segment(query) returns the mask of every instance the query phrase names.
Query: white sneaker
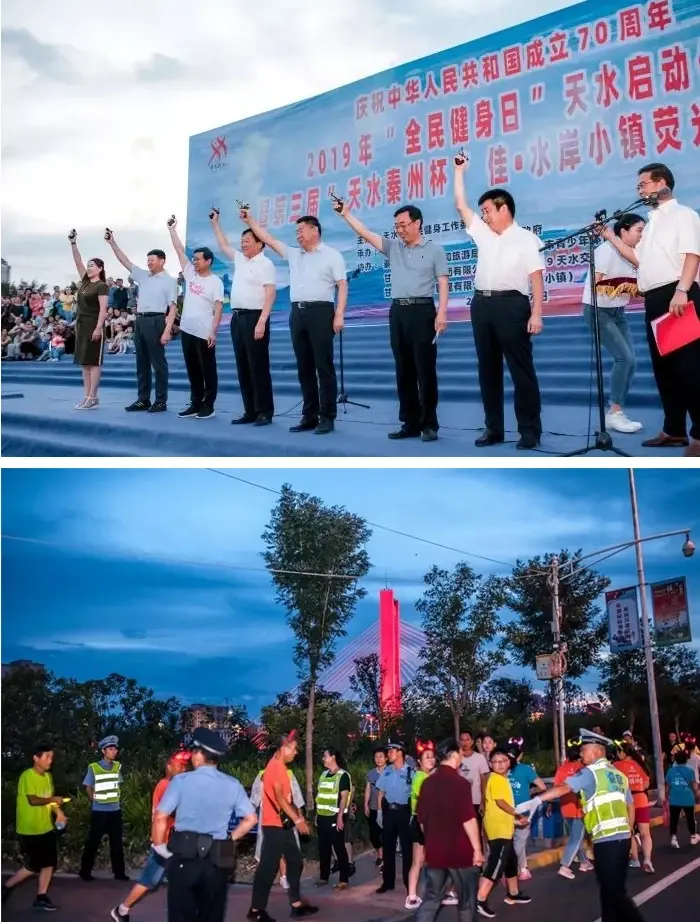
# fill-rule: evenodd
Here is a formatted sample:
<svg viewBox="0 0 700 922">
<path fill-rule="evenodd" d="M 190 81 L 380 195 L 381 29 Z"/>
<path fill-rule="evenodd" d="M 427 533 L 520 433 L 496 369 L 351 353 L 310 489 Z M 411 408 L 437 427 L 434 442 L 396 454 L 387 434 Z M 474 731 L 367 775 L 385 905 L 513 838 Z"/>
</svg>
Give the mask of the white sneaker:
<svg viewBox="0 0 700 922">
<path fill-rule="evenodd" d="M 445 897 L 442 901 L 442 905 L 449 906 L 455 906 L 459 904 L 458 898 L 455 892 L 450 891 Z"/>
<path fill-rule="evenodd" d="M 680 848 L 677 836 L 672 836 L 671 839 L 671 847 L 676 849 Z"/>
<path fill-rule="evenodd" d="M 589 872 L 594 870 L 594 867 L 592 863 L 588 861 L 581 863 L 579 869 L 582 872 Z"/>
<path fill-rule="evenodd" d="M 558 871 L 558 875 L 570 880 L 575 879 L 575 875 L 573 871 L 568 867 L 562 865 Z"/>
<path fill-rule="evenodd" d="M 692 834 L 690 838 L 690 844 L 694 846 L 700 843 L 700 835 L 698 834 Z"/>
<path fill-rule="evenodd" d="M 629 862 L 629 867 L 632 868 L 641 868 L 641 864 L 639 860 L 631 859 Z"/>
<path fill-rule="evenodd" d="M 608 411 L 605 418 L 606 428 L 623 433 L 635 433 L 643 428 L 642 423 L 636 421 L 630 420 L 622 410 L 613 412 Z"/>
<path fill-rule="evenodd" d="M 289 890 L 290 886 L 288 880 L 286 876 L 280 876 L 280 878 L 279 882 L 281 887 L 285 890 Z"/>
</svg>

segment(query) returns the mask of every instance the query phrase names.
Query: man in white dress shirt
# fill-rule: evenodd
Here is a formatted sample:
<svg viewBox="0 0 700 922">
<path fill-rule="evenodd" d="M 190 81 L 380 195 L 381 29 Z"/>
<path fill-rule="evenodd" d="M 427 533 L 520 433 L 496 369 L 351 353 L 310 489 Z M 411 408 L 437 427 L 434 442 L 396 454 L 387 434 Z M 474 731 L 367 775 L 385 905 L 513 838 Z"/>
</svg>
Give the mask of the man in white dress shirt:
<svg viewBox="0 0 700 922">
<path fill-rule="evenodd" d="M 503 442 L 505 436 L 503 359 L 507 363 L 514 386 L 514 404 L 520 438 L 516 448 L 523 450 L 538 448 L 542 429 L 540 391 L 534 367 L 531 336 L 541 333 L 545 264 L 538 237 L 515 223 L 515 202 L 508 191 L 500 189 L 489 190 L 480 197 L 481 218 L 468 206 L 464 189 L 465 158 L 455 157 L 455 204 L 468 232 L 478 247 L 478 258 L 474 285 L 475 295 L 471 305 L 471 318 L 479 369 L 479 380 L 485 415 L 485 432 L 474 442 L 478 448 Z M 532 288 L 532 304 L 527 296 Z"/>
<path fill-rule="evenodd" d="M 697 279 L 700 262 L 700 216 L 692 209 L 679 203 L 673 194 L 675 179 L 670 169 L 661 163 L 652 163 L 638 170 L 638 192 L 652 203 L 649 219 L 637 248 L 626 247 L 617 237 L 605 236 L 624 257 L 638 267 L 638 289 L 644 295 L 647 336 L 654 374 L 664 413 L 663 429 L 657 436 L 642 443 L 646 447 L 686 447 L 685 456 L 700 457 L 700 339 L 664 356 L 659 353 L 651 325 L 654 320 L 669 312 L 678 316 L 692 309 L 700 316 L 700 290 Z M 691 420 L 690 443 L 687 437 L 687 416 Z"/>
<path fill-rule="evenodd" d="M 240 251 L 231 246 L 220 225 L 218 210 L 210 213 L 211 223 L 220 249 L 234 262 L 234 272 L 230 295 L 232 313 L 231 332 L 244 411 L 243 416 L 232 419 L 233 424 L 252 424 L 262 426 L 271 424 L 274 413 L 274 407 L 269 355 L 270 329 L 269 320 L 276 293 L 276 272 L 274 264 L 263 252 L 265 245 L 249 227 L 241 235 Z"/>
<path fill-rule="evenodd" d="M 342 331 L 348 291 L 345 261 L 340 251 L 324 244 L 321 239 L 322 229 L 319 220 L 314 216 L 301 216 L 296 222 L 297 247 L 292 247 L 274 238 L 255 221 L 247 209 L 242 209 L 240 215 L 256 236 L 289 263 L 291 312 L 290 327 L 303 399 L 302 418 L 298 424 L 289 428 L 291 432 L 315 431 L 316 435 L 333 432 L 337 409 L 337 382 L 334 364 L 333 344 L 334 334 Z"/>
</svg>

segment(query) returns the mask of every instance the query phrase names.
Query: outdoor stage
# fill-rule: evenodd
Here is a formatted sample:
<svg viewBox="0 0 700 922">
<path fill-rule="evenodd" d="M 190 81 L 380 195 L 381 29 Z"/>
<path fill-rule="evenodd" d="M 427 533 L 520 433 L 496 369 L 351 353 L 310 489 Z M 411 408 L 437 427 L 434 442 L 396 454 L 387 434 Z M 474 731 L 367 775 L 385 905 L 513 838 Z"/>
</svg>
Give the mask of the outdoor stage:
<svg viewBox="0 0 700 922">
<path fill-rule="evenodd" d="M 287 427 L 298 420 L 300 393 L 288 330 L 282 318 L 273 325 L 270 352 L 277 413 L 272 426 L 260 428 L 230 426 L 230 420 L 242 413 L 231 341 L 223 326 L 217 350 L 221 386 L 214 420 L 177 419 L 176 412 L 187 403 L 188 387 L 180 345 L 175 342 L 167 349 L 172 379 L 168 414 L 126 414 L 123 408 L 135 398 L 135 356 L 106 356 L 99 410 L 79 412 L 72 408 L 82 394 L 79 370 L 68 356 L 59 363 L 4 362 L 2 366 L 2 452 L 4 456 L 85 457 L 97 456 L 238 457 L 516 457 L 522 459 L 542 457 L 538 452 L 517 452 L 515 424 L 508 375 L 506 390 L 508 443 L 485 450 L 476 449 L 473 443 L 483 424 L 473 340 L 469 323 L 453 323 L 439 344 L 440 438 L 436 443 L 387 440 L 387 434 L 397 427 L 397 408 L 393 359 L 386 324 L 350 324 L 344 333 L 345 381 L 350 398 L 371 405 L 371 410 L 340 406 L 335 433 L 321 437 L 312 433 L 290 434 Z M 544 333 L 535 340 L 535 359 L 543 397 L 543 451 L 559 454 L 585 446 L 589 424 L 589 400 L 594 391 L 591 369 L 591 336 L 580 316 L 546 317 Z M 614 434 L 614 444 L 635 456 L 681 456 L 682 450 L 642 450 L 641 441 L 660 430 L 662 418 L 640 314 L 629 314 L 639 363 L 628 405 L 629 414 L 643 422 L 645 429 L 637 435 Z M 595 432 L 597 415 L 594 407 L 591 426 Z M 606 359 L 606 380 L 611 365 Z"/>
</svg>

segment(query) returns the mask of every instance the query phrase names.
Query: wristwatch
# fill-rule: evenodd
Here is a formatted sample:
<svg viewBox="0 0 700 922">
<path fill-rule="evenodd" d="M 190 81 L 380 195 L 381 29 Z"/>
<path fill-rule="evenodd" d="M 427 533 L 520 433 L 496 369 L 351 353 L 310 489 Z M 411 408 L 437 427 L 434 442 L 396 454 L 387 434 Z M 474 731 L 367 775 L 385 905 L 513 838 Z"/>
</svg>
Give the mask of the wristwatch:
<svg viewBox="0 0 700 922">
<path fill-rule="evenodd" d="M 679 285 L 676 288 L 676 292 L 684 293 L 687 294 L 689 289 L 688 288 L 684 288 Z"/>
</svg>

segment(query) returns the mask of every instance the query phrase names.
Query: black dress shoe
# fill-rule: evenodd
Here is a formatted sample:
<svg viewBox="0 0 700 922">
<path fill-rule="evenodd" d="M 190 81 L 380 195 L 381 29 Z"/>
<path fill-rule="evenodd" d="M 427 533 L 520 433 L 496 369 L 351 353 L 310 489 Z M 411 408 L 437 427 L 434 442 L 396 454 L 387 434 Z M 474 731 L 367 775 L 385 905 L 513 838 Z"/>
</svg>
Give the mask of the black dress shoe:
<svg viewBox="0 0 700 922">
<path fill-rule="evenodd" d="M 269 425 L 272 423 L 272 416 L 264 414 L 259 414 L 255 420 L 254 425 L 259 427 Z"/>
<path fill-rule="evenodd" d="M 480 437 L 476 439 L 474 443 L 476 447 L 486 447 L 497 444 L 503 443 L 504 439 L 503 435 L 498 435 L 487 430 L 485 430 Z"/>
<path fill-rule="evenodd" d="M 258 910 L 250 909 L 246 917 L 249 922 L 275 922 L 275 920 L 268 914 L 266 910 Z"/>
<path fill-rule="evenodd" d="M 163 401 L 156 401 L 153 405 L 149 407 L 148 412 L 153 413 L 163 412 L 167 411 L 167 403 Z"/>
<path fill-rule="evenodd" d="M 386 884 L 382 884 L 375 892 L 378 894 L 382 894 L 391 891 L 392 891 L 396 888 L 393 886 L 387 886 Z"/>
<path fill-rule="evenodd" d="M 402 426 L 399 430 L 389 433 L 388 438 L 392 440 L 398 440 L 410 438 L 417 438 L 421 437 L 421 431 L 407 426 Z"/>
<path fill-rule="evenodd" d="M 231 424 L 236 425 L 248 424 L 252 424 L 256 422 L 256 416 L 252 415 L 244 414 L 242 417 L 231 419 Z"/>
<path fill-rule="evenodd" d="M 421 440 L 424 442 L 430 442 L 438 440 L 438 434 L 436 430 L 432 429 L 424 429 L 421 434 Z"/>
<path fill-rule="evenodd" d="M 334 429 L 334 420 L 326 418 L 321 418 L 315 430 L 315 434 L 326 434 L 332 432 Z"/>
<path fill-rule="evenodd" d="M 540 444 L 539 437 L 532 434 L 525 434 L 521 436 L 516 445 L 517 450 L 533 450 L 539 447 Z"/>
<path fill-rule="evenodd" d="M 687 437 L 670 436 L 662 432 L 660 434 L 652 438 L 646 440 L 642 442 L 642 447 L 665 448 L 671 448 L 686 447 L 690 444 Z"/>
<path fill-rule="evenodd" d="M 125 408 L 126 412 L 131 412 L 148 411 L 151 406 L 150 401 L 137 400 L 133 403 Z"/>
<path fill-rule="evenodd" d="M 301 432 L 315 430 L 318 424 L 318 420 L 314 419 L 306 419 L 302 418 L 299 424 L 294 426 L 290 427 L 289 432 Z"/>
<path fill-rule="evenodd" d="M 320 908 L 303 902 L 302 905 L 296 907 L 292 905 L 290 914 L 292 918 L 300 918 L 316 914 Z"/>
</svg>

